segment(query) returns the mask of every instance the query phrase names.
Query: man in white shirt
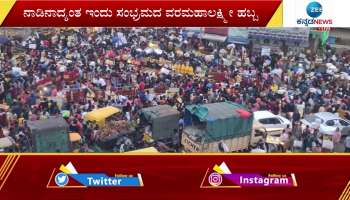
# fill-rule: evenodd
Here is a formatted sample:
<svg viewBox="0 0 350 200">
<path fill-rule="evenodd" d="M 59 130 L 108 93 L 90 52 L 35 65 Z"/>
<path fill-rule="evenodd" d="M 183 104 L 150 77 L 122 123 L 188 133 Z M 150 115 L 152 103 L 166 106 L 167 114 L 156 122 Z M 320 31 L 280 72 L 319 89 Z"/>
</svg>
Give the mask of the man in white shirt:
<svg viewBox="0 0 350 200">
<path fill-rule="evenodd" d="M 104 89 L 105 91 L 106 87 L 106 82 L 101 76 L 98 81 L 101 88 L 102 89 Z"/>
<path fill-rule="evenodd" d="M 66 70 L 66 66 L 62 64 L 59 64 L 59 71 L 60 73 L 64 73 Z"/>
</svg>

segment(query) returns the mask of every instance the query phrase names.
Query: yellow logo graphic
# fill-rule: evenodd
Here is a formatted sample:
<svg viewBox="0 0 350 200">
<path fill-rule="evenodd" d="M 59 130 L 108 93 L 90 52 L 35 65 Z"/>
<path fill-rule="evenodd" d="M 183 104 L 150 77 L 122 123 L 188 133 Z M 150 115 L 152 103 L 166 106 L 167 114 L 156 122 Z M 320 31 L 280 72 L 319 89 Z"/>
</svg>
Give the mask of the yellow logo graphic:
<svg viewBox="0 0 350 200">
<path fill-rule="evenodd" d="M 339 196 L 339 200 L 350 200 L 350 180 L 347 185 L 343 191 L 340 197 Z"/>
<path fill-rule="evenodd" d="M 7 155 L 3 163 L 0 168 L 0 190 L 2 189 L 7 179 L 11 173 L 13 171 L 14 167 L 19 159 L 20 155 Z"/>
</svg>

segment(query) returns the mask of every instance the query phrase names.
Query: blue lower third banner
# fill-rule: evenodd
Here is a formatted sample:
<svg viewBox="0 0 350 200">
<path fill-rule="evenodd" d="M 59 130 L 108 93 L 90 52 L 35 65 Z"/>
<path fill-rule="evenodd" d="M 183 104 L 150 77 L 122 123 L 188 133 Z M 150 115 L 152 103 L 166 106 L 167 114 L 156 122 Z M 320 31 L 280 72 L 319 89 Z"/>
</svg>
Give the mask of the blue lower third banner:
<svg viewBox="0 0 350 200">
<path fill-rule="evenodd" d="M 114 176 L 109 176 L 104 173 L 78 173 L 78 172 L 71 162 L 66 165 L 61 165 L 58 171 L 54 169 L 48 184 L 47 188 L 58 188 L 56 187 L 63 188 L 61 187 L 68 188 L 76 188 L 99 187 L 142 187 L 143 185 L 142 177 L 140 173 L 137 173 L 137 175 L 123 174 L 118 174 Z"/>
<path fill-rule="evenodd" d="M 110 177 L 104 174 L 84 173 L 86 174 L 70 174 L 69 176 L 71 177 L 80 183 L 85 186 L 92 187 L 110 187 L 129 186 L 141 186 L 140 179 L 137 177 L 117 177 L 119 176 L 114 177 Z"/>
</svg>

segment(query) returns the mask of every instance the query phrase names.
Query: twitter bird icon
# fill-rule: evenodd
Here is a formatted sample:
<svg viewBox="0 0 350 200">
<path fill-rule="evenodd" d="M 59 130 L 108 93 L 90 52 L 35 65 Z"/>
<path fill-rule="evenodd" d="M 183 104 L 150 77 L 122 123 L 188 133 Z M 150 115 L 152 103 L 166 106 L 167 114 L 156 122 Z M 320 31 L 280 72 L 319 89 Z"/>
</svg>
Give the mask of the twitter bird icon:
<svg viewBox="0 0 350 200">
<path fill-rule="evenodd" d="M 61 187 L 67 185 L 69 180 L 68 174 L 67 176 L 65 173 L 58 173 L 55 177 L 55 181 L 56 185 Z"/>
</svg>

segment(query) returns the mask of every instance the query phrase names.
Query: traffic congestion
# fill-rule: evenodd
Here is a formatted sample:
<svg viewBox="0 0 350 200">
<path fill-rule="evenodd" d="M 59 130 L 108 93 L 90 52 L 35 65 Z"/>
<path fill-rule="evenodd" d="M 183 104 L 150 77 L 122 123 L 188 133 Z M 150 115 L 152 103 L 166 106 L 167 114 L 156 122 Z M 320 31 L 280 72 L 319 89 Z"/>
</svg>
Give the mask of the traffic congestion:
<svg viewBox="0 0 350 200">
<path fill-rule="evenodd" d="M 350 152 L 350 50 L 338 51 L 328 44 L 320 45 L 314 48 L 299 45 L 288 51 L 288 44 L 283 43 L 282 47 L 275 50 L 264 48 L 256 50 L 252 38 L 246 45 L 215 38 L 204 38 L 201 33 L 195 34 L 191 33 L 185 28 L 59 28 L 45 29 L 33 28 L 30 34 L 24 37 L 6 36 L 0 37 L 0 150 L 4 152 L 221 152 L 251 152 L 255 153 L 282 152 L 288 153 L 297 152 L 319 153 L 324 152 Z"/>
</svg>

